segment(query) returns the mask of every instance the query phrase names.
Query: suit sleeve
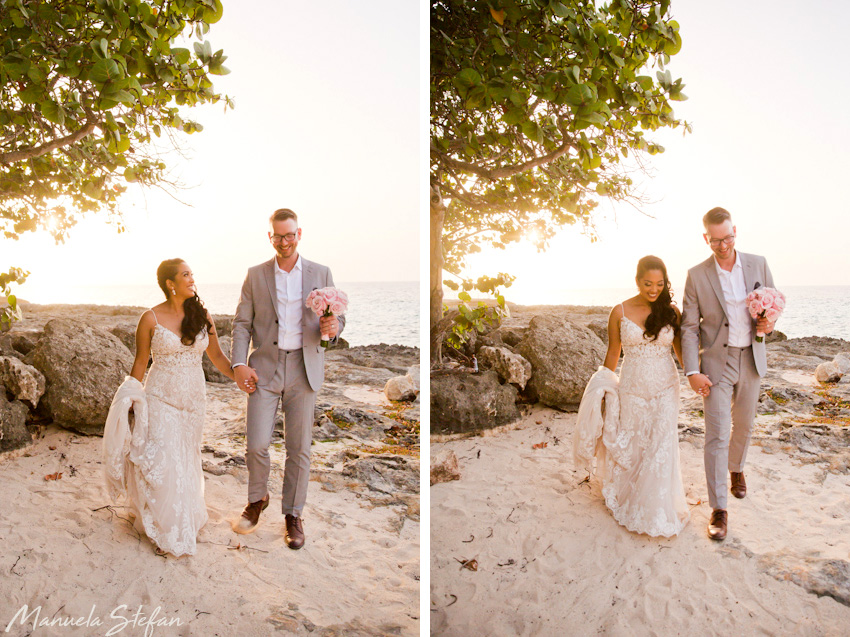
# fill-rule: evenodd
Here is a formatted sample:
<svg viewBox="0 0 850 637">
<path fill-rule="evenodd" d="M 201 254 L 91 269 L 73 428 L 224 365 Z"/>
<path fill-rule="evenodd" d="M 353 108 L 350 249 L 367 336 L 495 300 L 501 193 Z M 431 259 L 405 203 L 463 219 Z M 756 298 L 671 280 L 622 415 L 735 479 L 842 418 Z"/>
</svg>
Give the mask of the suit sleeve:
<svg viewBox="0 0 850 637">
<path fill-rule="evenodd" d="M 231 366 L 242 364 L 247 365 L 247 359 L 252 330 L 254 311 L 250 271 L 243 284 L 237 309 L 233 322 L 231 346 Z"/>
<path fill-rule="evenodd" d="M 695 285 L 689 272 L 686 281 L 683 302 L 681 333 L 682 354 L 685 368 L 684 372 L 688 374 L 700 371 L 699 360 L 699 330 L 700 318 L 699 305 Z"/>
</svg>

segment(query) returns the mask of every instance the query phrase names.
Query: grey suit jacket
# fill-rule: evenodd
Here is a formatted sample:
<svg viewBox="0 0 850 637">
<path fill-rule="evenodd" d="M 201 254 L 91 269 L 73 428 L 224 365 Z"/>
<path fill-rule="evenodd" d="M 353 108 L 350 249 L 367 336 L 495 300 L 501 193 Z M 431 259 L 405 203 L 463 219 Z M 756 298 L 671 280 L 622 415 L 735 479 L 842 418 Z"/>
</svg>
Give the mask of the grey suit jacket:
<svg viewBox="0 0 850 637">
<path fill-rule="evenodd" d="M 714 255 L 688 271 L 684 292 L 681 337 L 685 372 L 698 369 L 709 377 L 712 383 L 716 383 L 721 379 L 726 365 L 729 328 L 725 300 L 720 281 L 715 268 Z M 762 287 L 774 287 L 773 279 L 764 257 L 745 253 L 736 252 L 742 264 L 747 293 L 751 292 L 757 282 Z M 766 358 L 765 343 L 755 342 L 755 329 L 753 329 L 753 341 L 752 345 L 756 368 L 761 377 L 766 373 Z"/>
<path fill-rule="evenodd" d="M 250 268 L 243 284 L 240 298 L 233 324 L 231 350 L 231 365 L 246 364 L 256 370 L 260 386 L 269 383 L 275 372 L 279 358 L 278 338 L 279 322 L 274 265 L 274 258 L 266 262 Z M 302 316 L 303 356 L 308 381 L 313 391 L 319 391 L 324 379 L 324 349 L 320 344 L 319 316 L 304 306 Z M 309 261 L 302 256 L 302 302 L 306 302 L 307 297 L 314 289 L 334 286 L 332 275 L 328 267 Z M 345 324 L 345 316 L 338 316 L 340 334 Z"/>
</svg>

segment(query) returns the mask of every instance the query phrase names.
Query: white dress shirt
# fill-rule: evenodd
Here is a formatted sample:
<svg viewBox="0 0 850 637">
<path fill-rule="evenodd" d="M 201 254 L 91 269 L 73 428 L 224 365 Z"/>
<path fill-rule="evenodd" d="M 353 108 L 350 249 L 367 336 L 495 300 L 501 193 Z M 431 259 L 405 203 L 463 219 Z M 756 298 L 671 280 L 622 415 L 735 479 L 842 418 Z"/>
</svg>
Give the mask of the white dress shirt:
<svg viewBox="0 0 850 637">
<path fill-rule="evenodd" d="M 276 258 L 274 262 L 276 291 L 276 300 L 279 322 L 278 349 L 291 350 L 301 349 L 303 345 L 302 330 L 302 320 L 304 305 L 302 298 L 302 261 L 300 255 L 291 271 L 287 272 L 279 267 Z"/>
<path fill-rule="evenodd" d="M 715 258 L 715 266 L 721 285 L 725 301 L 727 318 L 729 323 L 728 347 L 744 348 L 752 345 L 752 321 L 746 303 L 747 293 L 743 269 L 740 258 L 736 252 L 736 260 L 730 273 L 720 267 Z"/>
</svg>

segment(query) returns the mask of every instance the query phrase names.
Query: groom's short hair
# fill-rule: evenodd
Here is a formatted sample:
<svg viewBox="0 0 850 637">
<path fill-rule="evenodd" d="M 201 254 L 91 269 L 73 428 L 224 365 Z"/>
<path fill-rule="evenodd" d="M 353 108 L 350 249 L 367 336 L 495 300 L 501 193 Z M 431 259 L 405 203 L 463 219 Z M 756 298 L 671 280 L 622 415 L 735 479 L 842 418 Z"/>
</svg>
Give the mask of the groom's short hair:
<svg viewBox="0 0 850 637">
<path fill-rule="evenodd" d="M 728 220 L 731 221 L 731 215 L 728 211 L 721 207 L 715 207 L 706 213 L 703 218 L 704 227 L 707 229 L 709 225 L 718 225 L 723 223 Z"/>
<path fill-rule="evenodd" d="M 297 223 L 298 219 L 296 213 L 290 209 L 282 208 L 275 211 L 271 216 L 269 220 L 271 224 L 278 221 L 284 221 L 288 219 L 293 219 Z"/>
</svg>

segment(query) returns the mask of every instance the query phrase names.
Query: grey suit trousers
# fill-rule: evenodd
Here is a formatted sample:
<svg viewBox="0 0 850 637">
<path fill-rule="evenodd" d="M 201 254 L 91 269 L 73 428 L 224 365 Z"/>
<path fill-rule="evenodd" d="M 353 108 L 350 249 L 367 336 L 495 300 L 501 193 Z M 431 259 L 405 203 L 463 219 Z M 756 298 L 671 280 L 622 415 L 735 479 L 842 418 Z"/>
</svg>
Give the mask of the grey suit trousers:
<svg viewBox="0 0 850 637">
<path fill-rule="evenodd" d="M 760 393 L 760 377 L 756 369 L 752 347 L 742 348 L 729 347 L 725 369 L 720 380 L 711 379 L 713 383 L 708 397 L 704 398 L 705 426 L 705 438 L 704 459 L 710 506 L 714 509 L 727 509 L 727 472 L 742 472 L 747 454 Z"/>
<path fill-rule="evenodd" d="M 268 481 L 270 470 L 270 458 L 268 449 L 273 433 L 278 404 L 282 402 L 286 456 L 282 492 L 282 513 L 300 517 L 305 502 L 308 488 L 314 411 L 317 393 L 313 391 L 307 378 L 302 349 L 288 351 L 280 350 L 277 369 L 267 385 L 257 387 L 256 391 L 248 396 L 246 465 L 249 471 L 249 502 L 255 502 L 264 498 L 268 491 Z"/>
</svg>

